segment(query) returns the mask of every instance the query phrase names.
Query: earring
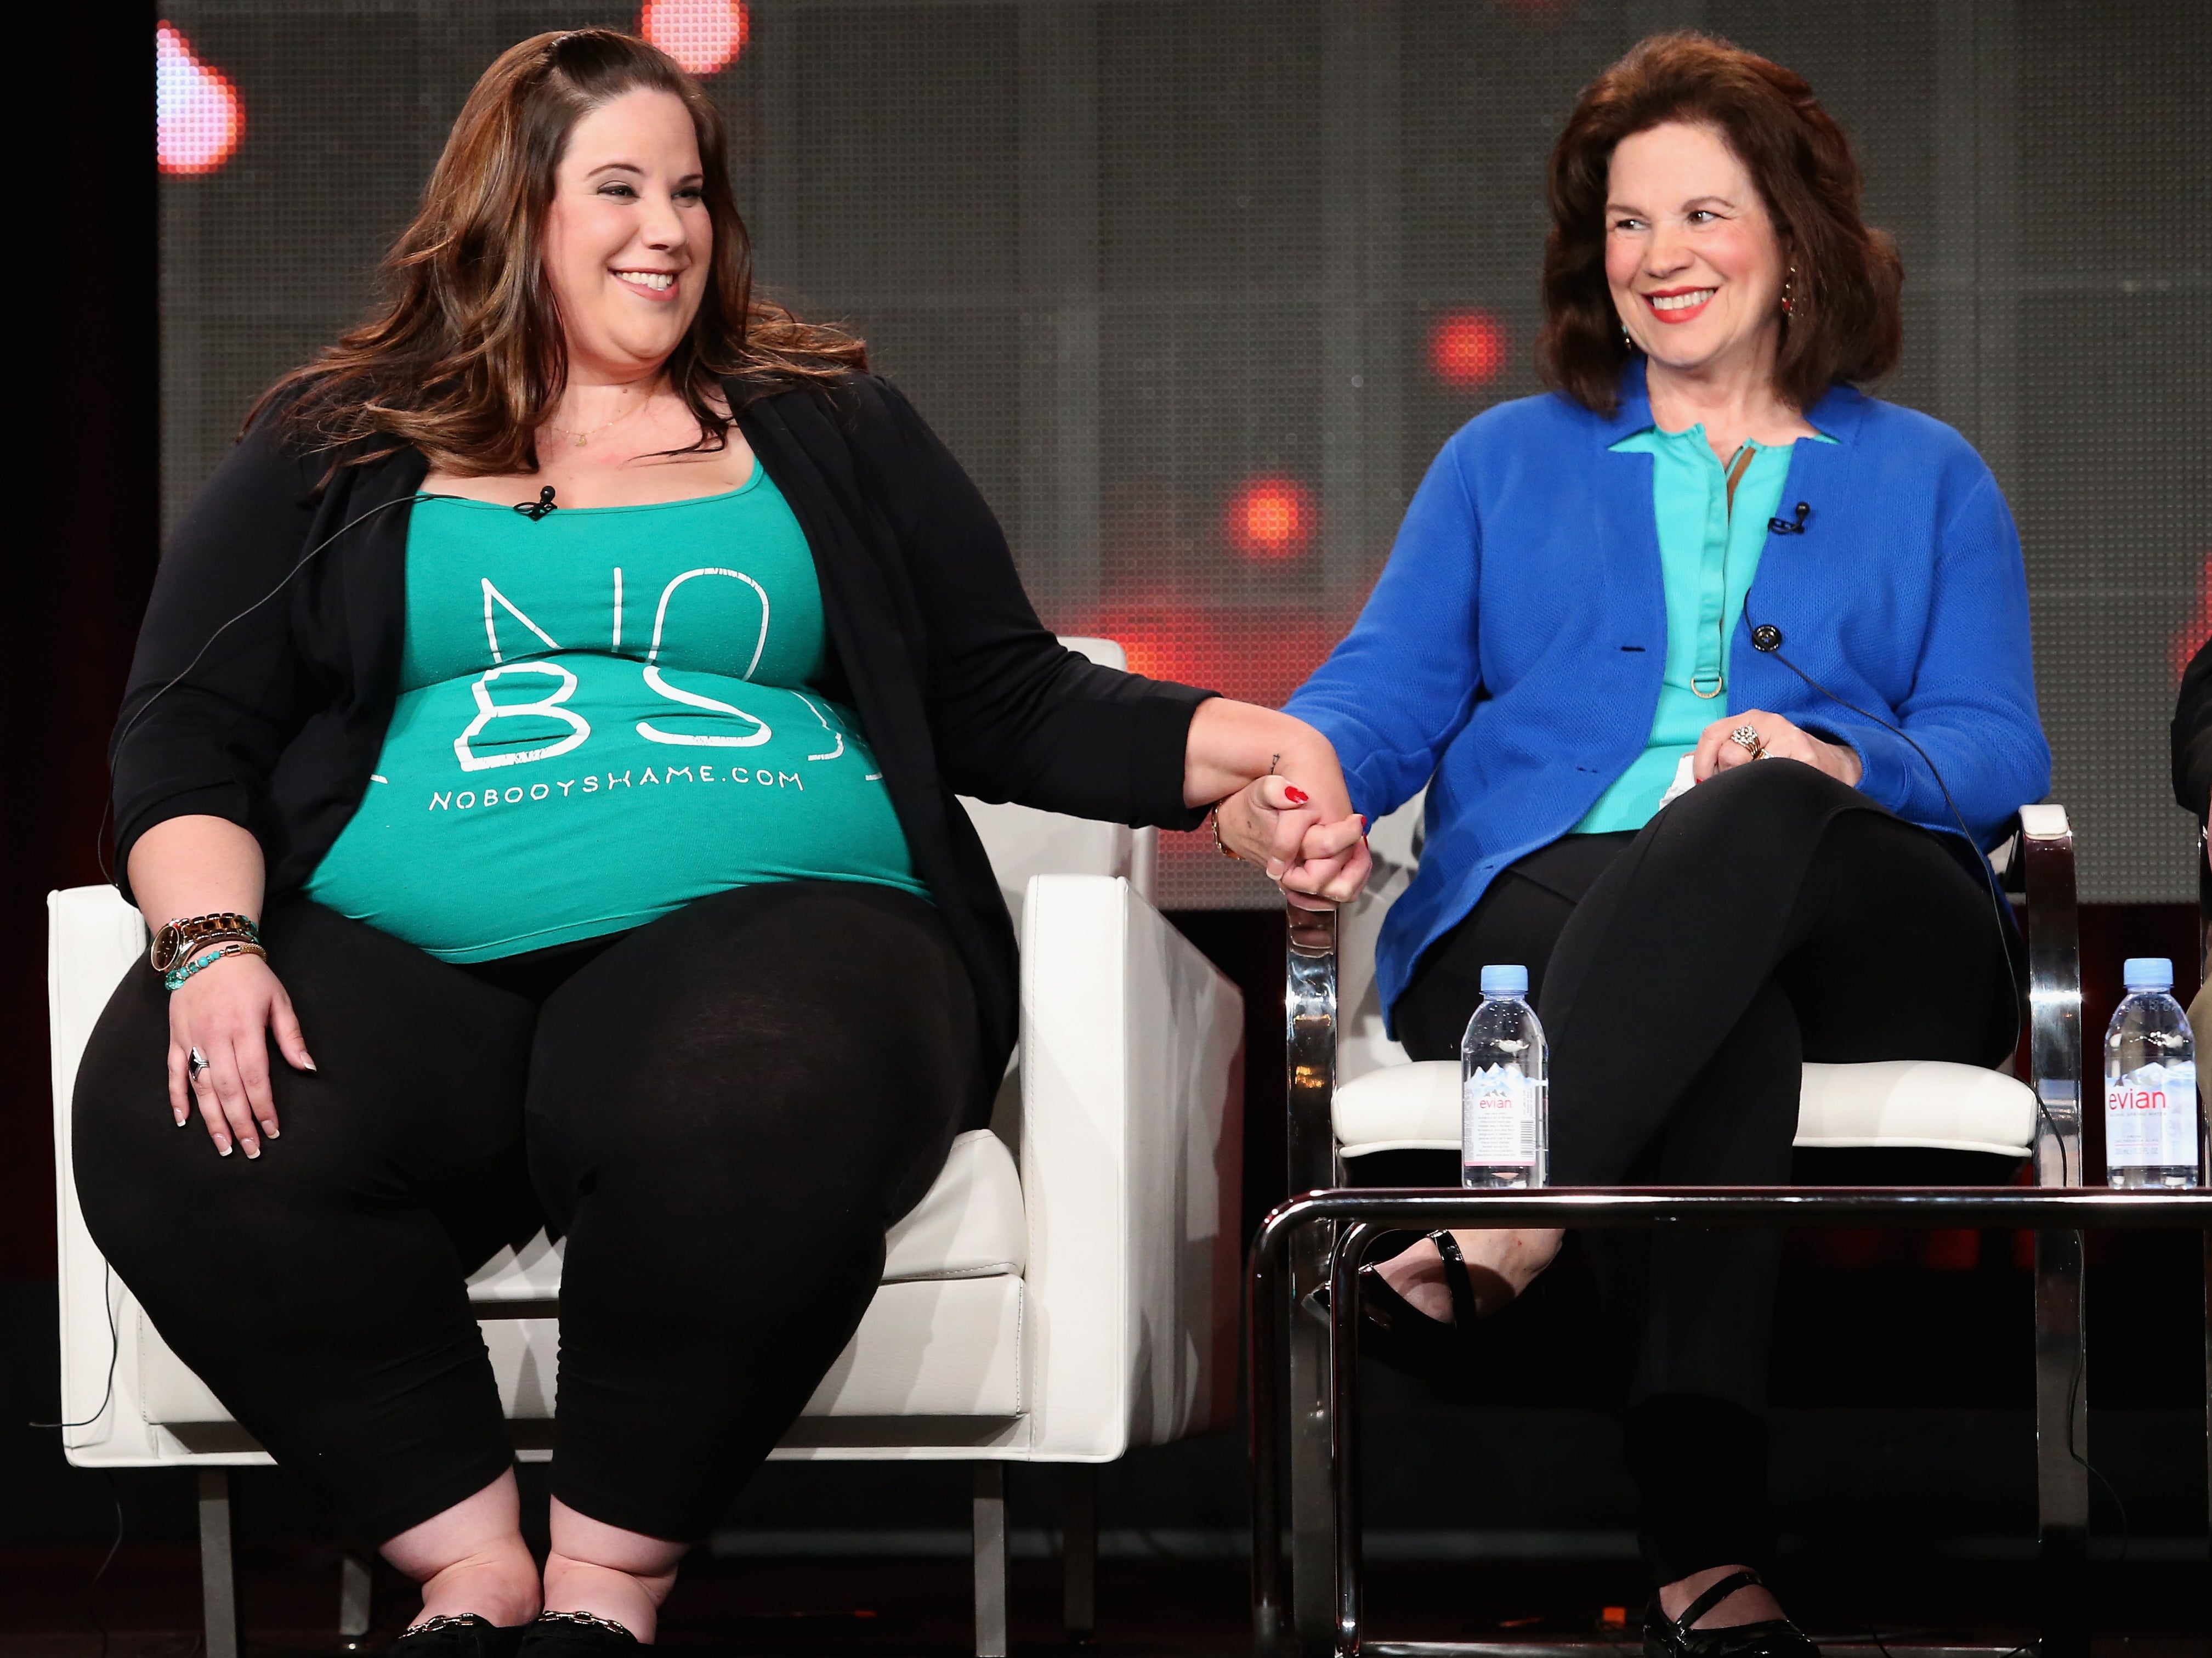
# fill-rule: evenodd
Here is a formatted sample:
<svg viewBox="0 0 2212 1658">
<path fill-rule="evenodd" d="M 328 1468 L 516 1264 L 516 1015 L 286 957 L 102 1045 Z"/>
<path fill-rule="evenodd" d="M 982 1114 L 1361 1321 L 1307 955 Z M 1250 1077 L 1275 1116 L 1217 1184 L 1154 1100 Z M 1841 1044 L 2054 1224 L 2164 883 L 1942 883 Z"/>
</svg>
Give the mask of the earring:
<svg viewBox="0 0 2212 1658">
<path fill-rule="evenodd" d="M 1794 263 L 1788 268 L 1781 297 L 1781 308 L 1786 318 L 1793 312 L 1793 290 L 1795 273 Z"/>
</svg>

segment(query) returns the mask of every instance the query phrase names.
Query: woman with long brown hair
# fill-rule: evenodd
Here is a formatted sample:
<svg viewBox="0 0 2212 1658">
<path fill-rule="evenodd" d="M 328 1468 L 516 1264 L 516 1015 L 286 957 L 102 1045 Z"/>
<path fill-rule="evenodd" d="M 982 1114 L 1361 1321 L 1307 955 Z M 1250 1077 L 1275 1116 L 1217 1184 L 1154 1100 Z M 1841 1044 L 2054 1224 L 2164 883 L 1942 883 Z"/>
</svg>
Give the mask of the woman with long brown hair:
<svg viewBox="0 0 2212 1658">
<path fill-rule="evenodd" d="M 88 1046 L 76 1097 L 78 1186 L 92 1233 L 168 1342 L 257 1438 L 423 1586 L 423 1613 L 398 1648 L 421 1657 L 613 1650 L 649 1639 L 678 1560 L 796 1416 L 856 1326 L 881 1274 L 884 1232 L 931 1184 L 951 1137 L 985 1112 L 1015 1038 L 1016 944 L 992 871 L 956 792 L 1116 820 L 1184 826 L 1281 759 L 1338 818 L 1349 811 L 1326 742 L 1289 716 L 1091 666 L 1040 626 L 981 497 L 903 399 L 866 373 L 860 344 L 754 298 L 715 109 L 670 58 L 628 35 L 592 29 L 531 39 L 501 55 L 468 99 L 370 320 L 271 391 L 167 546 L 112 751 L 124 887 L 157 929 L 153 961 L 119 985 Z M 545 1224 L 566 1238 L 550 1553 L 541 1576 L 518 1530 L 513 1456 L 464 1277 Z"/>
<path fill-rule="evenodd" d="M 1982 854 L 2049 785 L 2050 756 L 2037 716 L 2020 543 L 1990 472 L 1957 432 L 1854 389 L 1888 371 L 1902 347 L 1898 254 L 1860 216 L 1860 173 L 1845 134 L 1794 71 L 1706 36 L 1678 33 L 1646 40 L 1585 89 L 1552 155 L 1541 349 L 1553 393 L 1493 407 L 1449 439 L 1415 496 L 1388 566 L 1352 632 L 1287 705 L 1334 741 L 1360 812 L 1379 817 L 1426 788 L 1426 837 L 1416 879 L 1388 912 L 1376 974 L 1395 1033 L 1415 1059 L 1458 1059 L 1471 1012 L 1490 988 L 1531 990 L 1551 1045 L 1551 1180 L 1562 1186 L 1787 1184 L 1803 1063 L 1923 1058 L 1994 1065 L 2012 1050 L 2018 1006 L 2010 924 Z M 1589 1240 L 1607 1282 L 1644 1306 L 1626 1432 L 1656 1584 L 1644 1642 L 1654 1657 L 1801 1658 L 1812 1649 L 1756 1573 L 1771 1547 L 1763 1407 L 1780 1245 L 1771 1234 L 1682 1231 L 1654 1239 L 1644 1259 L 1615 1234 Z M 1450 1363 L 1553 1258 L 1557 1232 L 1436 1232 L 1374 1269 L 1364 1299 L 1371 1350 L 1405 1364 Z M 1294 899 L 1349 895 L 1365 870 L 1357 819 L 1308 827 L 1289 814 L 1272 846 L 1232 809 L 1224 833 L 1250 855 L 1304 853 L 1285 881 Z M 1534 1165 L 1534 1146 L 1506 1144 L 1498 1161 Z M 1251 791 L 1280 804 L 1279 778 Z"/>
</svg>

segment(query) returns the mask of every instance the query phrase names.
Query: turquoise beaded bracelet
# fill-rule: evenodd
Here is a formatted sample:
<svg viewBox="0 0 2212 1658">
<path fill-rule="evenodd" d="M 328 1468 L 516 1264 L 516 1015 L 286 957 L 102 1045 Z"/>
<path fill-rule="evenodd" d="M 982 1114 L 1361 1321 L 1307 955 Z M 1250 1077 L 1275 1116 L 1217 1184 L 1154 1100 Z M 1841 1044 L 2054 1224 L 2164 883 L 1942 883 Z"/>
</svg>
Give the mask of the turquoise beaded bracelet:
<svg viewBox="0 0 2212 1658">
<path fill-rule="evenodd" d="M 233 939 L 209 950 L 163 974 L 164 988 L 173 992 L 198 972 L 220 960 L 235 954 L 248 954 L 265 958 L 265 952 L 258 944 L 246 941 Z"/>
</svg>

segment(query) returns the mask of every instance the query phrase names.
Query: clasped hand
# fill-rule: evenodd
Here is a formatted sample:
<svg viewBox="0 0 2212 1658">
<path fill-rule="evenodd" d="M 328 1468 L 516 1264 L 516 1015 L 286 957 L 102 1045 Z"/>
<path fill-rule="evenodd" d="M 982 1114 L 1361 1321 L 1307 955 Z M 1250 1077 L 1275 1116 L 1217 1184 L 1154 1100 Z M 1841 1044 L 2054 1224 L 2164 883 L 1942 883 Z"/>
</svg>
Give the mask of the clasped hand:
<svg viewBox="0 0 2212 1658">
<path fill-rule="evenodd" d="M 1305 909 L 1327 910 L 1357 898 L 1372 871 L 1364 817 L 1352 812 L 1340 777 L 1312 795 L 1285 776 L 1264 776 L 1219 803 L 1217 820 L 1223 846 L 1263 868 L 1291 905 Z"/>
</svg>

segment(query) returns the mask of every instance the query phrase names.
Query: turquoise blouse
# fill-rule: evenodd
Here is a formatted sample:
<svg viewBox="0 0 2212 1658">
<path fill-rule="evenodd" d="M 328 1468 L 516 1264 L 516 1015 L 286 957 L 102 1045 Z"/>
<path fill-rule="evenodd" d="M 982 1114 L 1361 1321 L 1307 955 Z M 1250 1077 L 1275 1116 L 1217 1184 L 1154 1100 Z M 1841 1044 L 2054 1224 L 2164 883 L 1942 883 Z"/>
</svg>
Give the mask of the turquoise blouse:
<svg viewBox="0 0 2212 1658">
<path fill-rule="evenodd" d="M 1650 454 L 1653 458 L 1653 499 L 1665 597 L 1667 644 L 1660 697 L 1644 750 L 1569 832 L 1589 833 L 1638 830 L 1656 814 L 1684 755 L 1692 753 L 1706 725 L 1734 710 L 1725 678 L 1728 636 L 1744 607 L 1787 477 L 1791 445 L 1746 445 L 1752 453 L 1730 502 L 1726 470 L 1699 424 L 1682 432 L 1668 432 L 1653 424 L 1609 446 L 1613 452 Z"/>
</svg>

